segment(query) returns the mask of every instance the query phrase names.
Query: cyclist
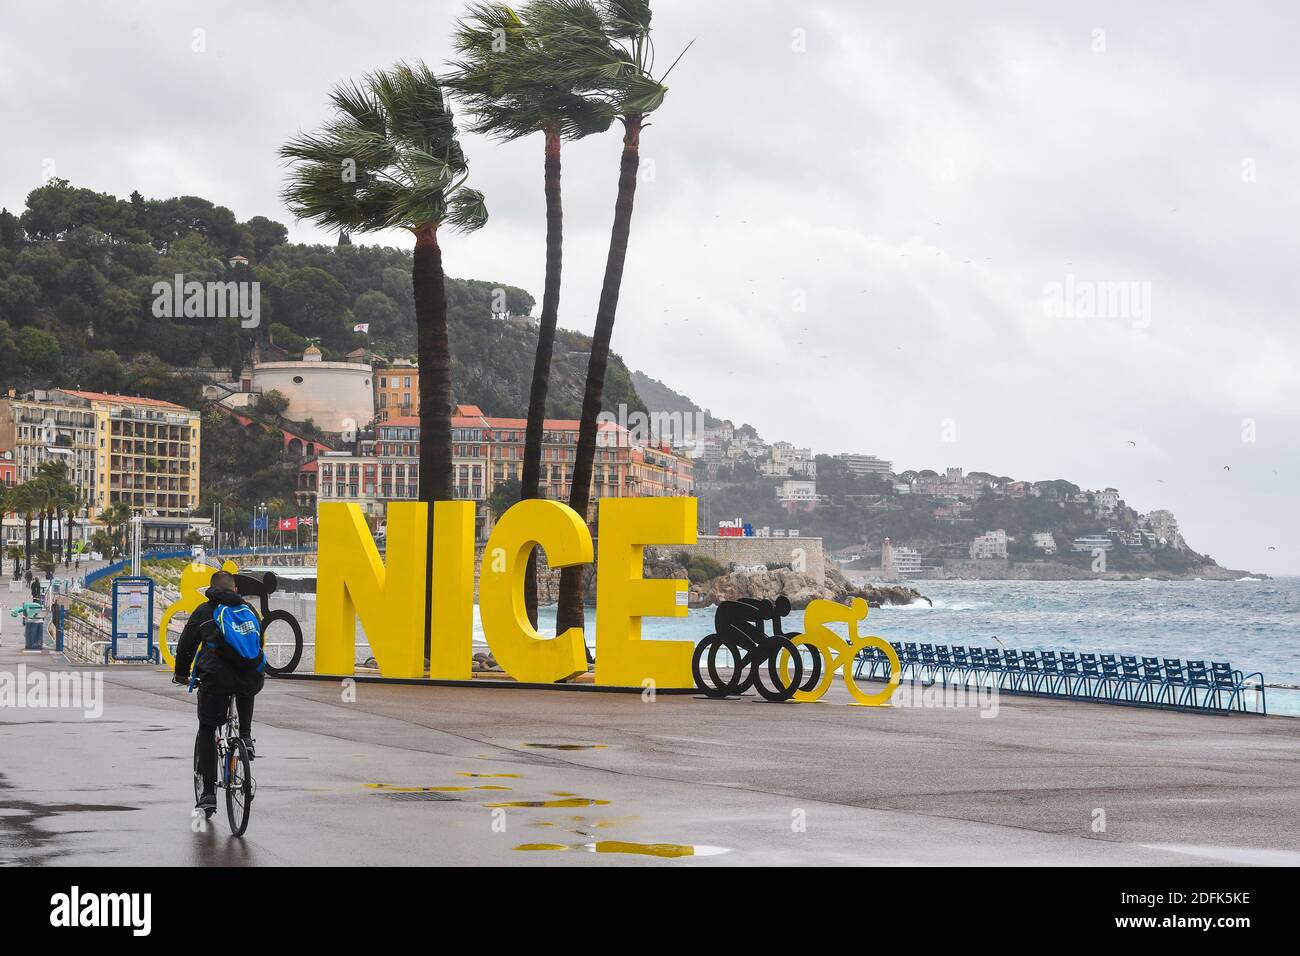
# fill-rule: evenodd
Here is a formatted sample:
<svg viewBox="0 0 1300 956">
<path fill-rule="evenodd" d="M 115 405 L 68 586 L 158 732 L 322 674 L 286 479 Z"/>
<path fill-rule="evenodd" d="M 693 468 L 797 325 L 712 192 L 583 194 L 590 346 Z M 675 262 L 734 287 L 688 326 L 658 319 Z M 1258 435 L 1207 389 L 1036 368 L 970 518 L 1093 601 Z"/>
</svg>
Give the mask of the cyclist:
<svg viewBox="0 0 1300 956">
<path fill-rule="evenodd" d="M 190 616 L 177 645 L 173 680 L 180 684 L 198 684 L 198 729 L 196 744 L 203 784 L 199 807 L 206 810 L 215 810 L 216 756 L 215 735 L 225 720 L 229 696 L 235 696 L 240 736 L 246 744 L 250 759 L 254 758 L 254 744 L 251 733 L 254 698 L 264 686 L 262 643 L 256 616 L 237 591 L 234 577 L 224 570 L 213 574 L 204 602 Z"/>
</svg>

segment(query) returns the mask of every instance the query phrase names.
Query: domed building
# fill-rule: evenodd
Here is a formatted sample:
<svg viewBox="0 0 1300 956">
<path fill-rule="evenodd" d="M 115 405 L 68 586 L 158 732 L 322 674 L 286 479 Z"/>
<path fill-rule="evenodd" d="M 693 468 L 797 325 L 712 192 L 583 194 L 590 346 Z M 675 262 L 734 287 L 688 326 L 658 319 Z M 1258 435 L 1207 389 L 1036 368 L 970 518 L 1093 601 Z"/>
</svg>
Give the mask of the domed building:
<svg viewBox="0 0 1300 956">
<path fill-rule="evenodd" d="M 329 432 L 344 432 L 363 429 L 376 418 L 372 366 L 366 363 L 324 361 L 320 349 L 311 344 L 303 353 L 301 361 L 272 361 L 255 363 L 251 371 L 250 391 L 264 394 L 272 390 L 282 393 L 290 403 L 283 416 L 292 421 L 304 422 L 311 419 L 319 429 Z"/>
</svg>

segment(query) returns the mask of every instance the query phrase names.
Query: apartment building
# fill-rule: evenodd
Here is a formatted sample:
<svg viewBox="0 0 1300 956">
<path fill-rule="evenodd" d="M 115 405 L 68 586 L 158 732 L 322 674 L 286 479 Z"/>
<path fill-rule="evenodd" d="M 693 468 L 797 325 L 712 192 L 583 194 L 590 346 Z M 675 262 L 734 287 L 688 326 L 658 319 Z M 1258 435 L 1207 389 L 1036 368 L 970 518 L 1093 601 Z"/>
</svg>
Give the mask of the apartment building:
<svg viewBox="0 0 1300 956">
<path fill-rule="evenodd" d="M 884 479 L 890 478 L 893 473 L 892 462 L 880 459 L 872 455 L 853 453 L 842 453 L 835 456 L 843 462 L 847 471 L 856 477 L 876 477 Z"/>
<path fill-rule="evenodd" d="M 388 368 L 374 368 L 375 390 L 378 418 L 380 422 L 418 415 L 419 393 L 419 367 L 406 359 L 396 359 Z"/>
<path fill-rule="evenodd" d="M 172 403 L 137 397 L 64 389 L 54 393 L 93 413 L 95 436 L 94 486 L 90 501 L 95 516 L 120 501 L 147 517 L 184 518 L 199 506 L 201 429 L 200 413 Z"/>
<path fill-rule="evenodd" d="M 387 501 L 418 499 L 420 427 L 418 416 L 393 417 L 377 425 L 375 438 L 360 455 L 328 454 L 303 465 L 314 473 L 304 479 L 315 482 L 318 501 L 354 501 L 367 514 L 379 518 Z M 498 487 L 522 477 L 527 420 L 488 416 L 476 405 L 457 405 L 451 421 L 453 496 L 460 500 L 472 500 L 478 504 L 479 537 L 489 530 L 490 510 L 486 502 Z M 604 497 L 657 496 L 685 496 L 693 493 L 693 460 L 674 451 L 667 443 L 638 443 L 616 422 L 601 422 L 593 463 L 592 496 L 594 514 L 595 502 Z M 576 420 L 546 420 L 544 424 L 540 478 L 540 497 L 567 502 L 570 495 L 579 424 Z"/>
<path fill-rule="evenodd" d="M 970 559 L 975 560 L 1007 559 L 1007 536 L 1004 529 L 999 529 L 977 536 L 970 545 Z"/>
<path fill-rule="evenodd" d="M 0 401 L 0 447 L 13 452 L 14 480 L 19 484 L 34 477 L 43 462 L 60 461 L 66 465 L 68 478 L 93 516 L 121 500 L 145 516 L 186 518 L 199 504 L 200 413 L 159 400 L 67 389 L 38 390 L 21 397 L 12 394 Z"/>
<path fill-rule="evenodd" d="M 0 449 L 12 453 L 13 483 L 20 484 L 35 477 L 41 465 L 50 461 L 60 461 L 66 466 L 68 479 L 83 501 L 90 501 L 94 493 L 96 433 L 95 412 L 83 402 L 63 397 L 57 392 L 38 390 L 21 397 L 13 392 L 0 401 Z"/>
</svg>

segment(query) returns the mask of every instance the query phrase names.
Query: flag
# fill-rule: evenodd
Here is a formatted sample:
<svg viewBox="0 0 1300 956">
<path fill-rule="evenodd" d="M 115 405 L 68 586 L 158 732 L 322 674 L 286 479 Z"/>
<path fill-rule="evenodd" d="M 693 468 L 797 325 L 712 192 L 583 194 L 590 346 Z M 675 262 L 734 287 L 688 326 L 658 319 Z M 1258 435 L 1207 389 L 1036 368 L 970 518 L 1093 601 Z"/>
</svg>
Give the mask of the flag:
<svg viewBox="0 0 1300 956">
<path fill-rule="evenodd" d="M 264 516 L 259 517 L 254 517 L 250 524 L 251 530 L 266 530 L 268 526 L 267 521 L 269 520 Z"/>
<path fill-rule="evenodd" d="M 302 527 L 312 527 L 314 524 L 314 519 L 311 517 L 303 517 L 298 519 L 299 525 Z"/>
<path fill-rule="evenodd" d="M 283 518 L 279 520 L 278 529 L 281 531 L 292 531 L 297 529 L 298 525 L 298 519 L 296 518 Z"/>
<path fill-rule="evenodd" d="M 369 323 L 359 323 L 354 325 L 353 331 L 363 333 L 368 335 L 369 329 Z"/>
</svg>

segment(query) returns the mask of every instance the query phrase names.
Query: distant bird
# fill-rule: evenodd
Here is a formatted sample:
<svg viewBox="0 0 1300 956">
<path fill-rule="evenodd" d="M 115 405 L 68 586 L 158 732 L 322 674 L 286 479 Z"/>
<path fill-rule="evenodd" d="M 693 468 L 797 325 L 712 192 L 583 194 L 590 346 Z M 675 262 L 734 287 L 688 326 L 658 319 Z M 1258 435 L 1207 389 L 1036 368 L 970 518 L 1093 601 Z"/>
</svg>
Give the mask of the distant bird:
<svg viewBox="0 0 1300 956">
<path fill-rule="evenodd" d="M 1224 467 L 1223 465 L 1223 470 L 1227 471 L 1231 471 L 1230 466 L 1226 465 Z"/>
<path fill-rule="evenodd" d="M 1274 546 L 1270 546 L 1269 545 L 1268 550 L 1272 551 L 1276 551 L 1278 549 Z"/>
<path fill-rule="evenodd" d="M 1136 447 L 1136 442 L 1132 440 L 1128 440 L 1128 445 Z"/>
</svg>

